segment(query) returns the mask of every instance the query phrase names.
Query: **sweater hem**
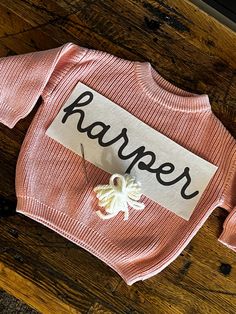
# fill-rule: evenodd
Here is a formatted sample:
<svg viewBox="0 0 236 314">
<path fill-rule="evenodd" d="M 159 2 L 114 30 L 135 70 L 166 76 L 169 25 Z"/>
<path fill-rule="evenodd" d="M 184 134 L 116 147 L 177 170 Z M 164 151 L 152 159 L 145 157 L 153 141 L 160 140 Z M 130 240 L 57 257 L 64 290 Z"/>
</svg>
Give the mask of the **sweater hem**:
<svg viewBox="0 0 236 314">
<path fill-rule="evenodd" d="M 130 262 L 125 262 L 123 256 L 123 266 L 122 267 L 108 258 L 113 255 L 117 260 L 121 260 L 123 255 L 122 251 L 110 241 L 102 235 L 88 226 L 85 225 L 79 221 L 70 217 L 66 214 L 51 207 L 32 197 L 24 196 L 17 196 L 17 201 L 16 212 L 24 215 L 44 225 L 87 251 L 101 260 L 119 274 L 126 284 L 130 286 L 141 279 L 134 279 L 137 275 L 137 269 L 135 273 L 136 275 L 132 277 L 130 270 L 131 268 L 134 270 L 135 265 Z"/>
<path fill-rule="evenodd" d="M 124 255 L 121 249 L 101 234 L 78 220 L 72 218 L 65 213 L 47 205 L 34 197 L 17 195 L 17 201 L 16 212 L 20 213 L 42 224 L 81 247 L 102 261 L 115 271 L 125 282 L 128 286 L 132 286 L 134 283 L 148 279 L 158 274 L 177 258 L 194 236 L 202 225 L 203 221 L 187 238 L 182 239 L 175 250 L 173 250 L 153 267 L 150 267 L 149 270 L 143 271 L 140 269 L 141 265 L 138 265 L 127 259 Z M 111 261 L 111 257 L 115 262 Z"/>
</svg>

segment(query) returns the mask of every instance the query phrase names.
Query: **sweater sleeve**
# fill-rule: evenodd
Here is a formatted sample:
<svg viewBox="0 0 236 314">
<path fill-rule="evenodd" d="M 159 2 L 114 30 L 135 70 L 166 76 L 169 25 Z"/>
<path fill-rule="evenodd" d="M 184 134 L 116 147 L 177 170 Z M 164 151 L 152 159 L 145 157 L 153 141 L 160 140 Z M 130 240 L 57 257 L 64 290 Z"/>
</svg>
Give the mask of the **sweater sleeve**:
<svg viewBox="0 0 236 314">
<path fill-rule="evenodd" d="M 223 204 L 221 205 L 229 212 L 223 224 L 223 229 L 218 239 L 221 243 L 225 245 L 229 248 L 236 252 L 236 150 L 235 145 L 231 152 L 231 157 L 228 164 L 228 174 L 224 192 L 222 199 Z"/>
<path fill-rule="evenodd" d="M 13 56 L 4 57 L 0 58 L 0 73 L 1 77 L 0 86 L 0 122 L 12 129 L 18 121 L 28 115 L 35 105 L 39 97 L 44 96 L 53 89 L 60 78 L 69 68 L 77 58 L 81 56 L 87 49 L 69 42 L 59 47 L 47 50 L 34 52 Z"/>
</svg>

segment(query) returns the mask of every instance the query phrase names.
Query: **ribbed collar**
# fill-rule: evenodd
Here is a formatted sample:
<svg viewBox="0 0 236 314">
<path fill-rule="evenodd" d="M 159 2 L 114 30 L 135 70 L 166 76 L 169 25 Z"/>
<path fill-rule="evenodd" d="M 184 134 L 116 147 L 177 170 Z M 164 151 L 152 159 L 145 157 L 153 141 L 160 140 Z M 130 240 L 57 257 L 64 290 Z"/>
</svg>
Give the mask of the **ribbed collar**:
<svg viewBox="0 0 236 314">
<path fill-rule="evenodd" d="M 152 66 L 149 62 L 140 62 L 138 61 L 134 63 L 138 81 L 141 87 L 148 97 L 169 108 L 174 110 L 191 111 L 199 111 L 210 110 L 211 108 L 208 95 L 206 94 L 197 94 L 188 92 L 177 87 L 172 84 L 162 77 Z"/>
</svg>

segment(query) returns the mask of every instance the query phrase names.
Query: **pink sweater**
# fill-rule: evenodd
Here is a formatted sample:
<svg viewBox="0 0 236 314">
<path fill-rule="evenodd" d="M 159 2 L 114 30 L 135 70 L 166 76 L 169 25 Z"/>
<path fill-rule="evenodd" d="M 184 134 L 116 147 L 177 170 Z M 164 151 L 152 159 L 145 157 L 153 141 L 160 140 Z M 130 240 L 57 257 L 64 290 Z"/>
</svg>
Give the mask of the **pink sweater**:
<svg viewBox="0 0 236 314">
<path fill-rule="evenodd" d="M 236 175 L 236 144 L 235 140 L 211 110 L 208 96 L 194 94 L 180 89 L 164 79 L 148 62 L 136 62 L 123 59 L 103 51 L 90 49 L 71 43 L 67 43 L 60 47 L 44 51 L 29 53 L 22 55 L 0 58 L 1 87 L 0 96 L 0 121 L 10 128 L 14 127 L 17 122 L 29 114 L 41 95 L 42 102 L 28 130 L 21 148 L 16 167 L 16 181 L 17 211 L 45 225 L 83 248 L 103 261 L 118 273 L 128 285 L 155 275 L 169 265 L 184 249 L 218 205 L 228 210 L 228 215 L 222 227 L 218 240 L 236 253 Z M 109 183 L 110 174 L 86 160 L 86 169 L 89 180 L 85 180 L 84 158 L 44 134 L 71 93 L 78 81 L 98 92 L 149 126 L 198 156 L 217 166 L 217 170 L 204 191 L 189 220 L 184 219 L 172 211 L 142 194 L 140 201 L 145 202 L 145 209 L 139 211 L 130 209 L 128 221 L 124 220 L 121 212 L 109 220 L 103 220 L 94 212 L 100 208 L 93 190 L 96 185 Z"/>
</svg>

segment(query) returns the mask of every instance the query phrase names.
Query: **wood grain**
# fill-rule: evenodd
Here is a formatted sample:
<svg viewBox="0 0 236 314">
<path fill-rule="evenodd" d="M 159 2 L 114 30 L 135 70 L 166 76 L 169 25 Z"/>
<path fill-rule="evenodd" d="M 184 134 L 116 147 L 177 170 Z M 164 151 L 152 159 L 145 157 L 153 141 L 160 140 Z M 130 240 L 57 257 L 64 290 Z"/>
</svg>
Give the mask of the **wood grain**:
<svg viewBox="0 0 236 314">
<path fill-rule="evenodd" d="M 223 222 L 227 214 L 224 209 L 216 208 L 211 216 L 179 257 L 158 275 L 130 287 L 108 266 L 88 252 L 65 239 L 48 228 L 20 214 L 15 214 L 15 166 L 22 142 L 29 126 L 40 104 L 40 98 L 35 107 L 27 117 L 19 121 L 12 130 L 0 124 L 0 159 L 1 163 L 0 180 L 0 234 L 0 287 L 22 300 L 43 313 L 173 313 L 236 313 L 236 261 L 235 254 L 217 241 L 222 229 Z M 188 1 L 152 0 L 95 0 L 57 0 L 40 1 L 36 0 L 0 0 L 0 56 L 5 56 L 53 48 L 70 41 L 89 48 L 102 50 L 130 60 L 149 61 L 158 72 L 169 81 L 186 90 L 209 95 L 213 111 L 233 136 L 236 136 L 236 34 L 196 7 Z"/>
</svg>

